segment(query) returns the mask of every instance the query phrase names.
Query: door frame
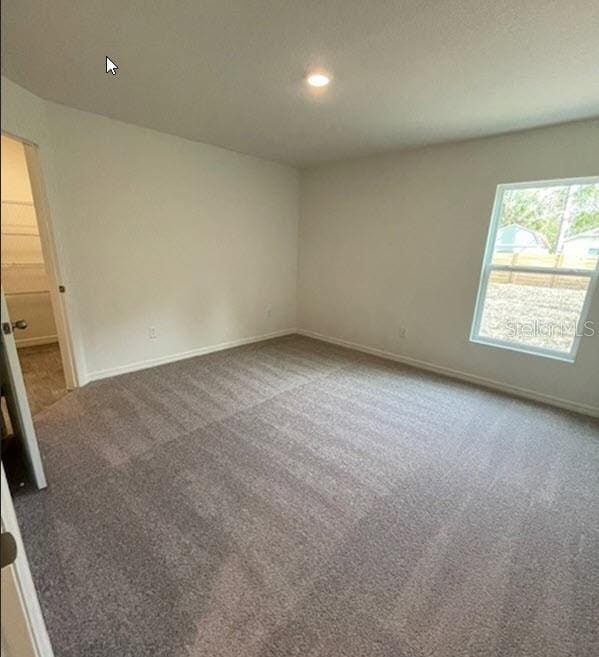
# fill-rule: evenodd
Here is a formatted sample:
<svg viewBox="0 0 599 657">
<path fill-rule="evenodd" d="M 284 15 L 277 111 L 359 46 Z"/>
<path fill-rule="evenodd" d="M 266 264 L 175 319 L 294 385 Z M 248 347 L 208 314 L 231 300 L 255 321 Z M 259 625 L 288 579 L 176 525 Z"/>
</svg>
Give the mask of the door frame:
<svg viewBox="0 0 599 657">
<path fill-rule="evenodd" d="M 17 639 L 37 657 L 54 657 L 53 651 L 34 584 L 6 477 L 3 465 L 1 465 L 0 495 L 2 530 L 10 532 L 15 540 L 17 548 L 17 555 L 13 564 L 3 569 L 1 577 L 9 580 L 6 584 L 15 595 L 3 599 L 3 607 L 10 607 L 9 612 L 17 621 L 21 631 Z M 15 623 L 11 623 L 10 628 L 2 627 L 2 642 L 5 643 L 7 629 L 18 631 Z"/>
<path fill-rule="evenodd" d="M 57 247 L 43 175 L 38 145 L 17 135 L 2 131 L 2 136 L 18 141 L 23 145 L 40 239 L 45 268 L 49 282 L 49 292 L 56 327 L 66 387 L 69 391 L 81 386 L 81 376 L 77 373 L 82 372 L 76 360 L 73 336 L 65 297 L 66 287 L 62 280 Z"/>
</svg>

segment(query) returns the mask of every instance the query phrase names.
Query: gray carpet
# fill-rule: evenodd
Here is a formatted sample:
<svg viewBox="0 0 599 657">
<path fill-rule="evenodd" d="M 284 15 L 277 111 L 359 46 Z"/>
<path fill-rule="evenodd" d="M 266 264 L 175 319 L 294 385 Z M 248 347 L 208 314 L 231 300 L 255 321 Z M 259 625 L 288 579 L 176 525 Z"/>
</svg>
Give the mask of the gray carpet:
<svg viewBox="0 0 599 657">
<path fill-rule="evenodd" d="M 587 657 L 599 655 L 599 424 L 591 419 L 512 398 L 301 337 L 293 336 L 96 382 L 67 396 L 35 418 L 51 487 L 46 492 L 17 497 L 16 504 L 56 657 L 392 657 L 458 657 L 462 656 Z"/>
</svg>

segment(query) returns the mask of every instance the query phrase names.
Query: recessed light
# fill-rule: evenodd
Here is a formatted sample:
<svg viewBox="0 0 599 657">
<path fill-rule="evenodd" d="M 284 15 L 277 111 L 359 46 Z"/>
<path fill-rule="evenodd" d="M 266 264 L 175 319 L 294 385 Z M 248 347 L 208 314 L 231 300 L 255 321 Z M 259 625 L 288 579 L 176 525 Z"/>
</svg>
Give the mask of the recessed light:
<svg viewBox="0 0 599 657">
<path fill-rule="evenodd" d="M 312 73 L 307 76 L 306 80 L 309 85 L 315 87 L 324 87 L 328 85 L 331 81 L 331 77 L 324 73 Z"/>
</svg>

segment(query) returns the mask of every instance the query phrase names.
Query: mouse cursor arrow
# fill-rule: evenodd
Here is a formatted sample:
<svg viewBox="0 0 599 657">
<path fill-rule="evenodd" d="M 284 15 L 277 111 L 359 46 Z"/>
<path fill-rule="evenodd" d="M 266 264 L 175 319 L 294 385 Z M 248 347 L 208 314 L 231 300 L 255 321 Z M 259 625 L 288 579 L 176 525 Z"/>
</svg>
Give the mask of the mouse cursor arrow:
<svg viewBox="0 0 599 657">
<path fill-rule="evenodd" d="M 112 73 L 112 75 L 116 75 L 116 70 L 117 72 L 118 67 L 107 55 L 106 58 L 106 73 Z"/>
</svg>

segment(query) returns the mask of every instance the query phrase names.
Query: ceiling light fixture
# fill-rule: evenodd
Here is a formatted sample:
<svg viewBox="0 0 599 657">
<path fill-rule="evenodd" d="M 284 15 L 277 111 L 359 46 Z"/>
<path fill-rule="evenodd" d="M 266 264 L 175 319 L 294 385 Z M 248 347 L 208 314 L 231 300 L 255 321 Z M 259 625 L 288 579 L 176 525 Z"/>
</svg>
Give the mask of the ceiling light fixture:
<svg viewBox="0 0 599 657">
<path fill-rule="evenodd" d="M 315 87 L 324 87 L 328 85 L 331 81 L 331 77 L 329 75 L 322 73 L 312 73 L 307 76 L 306 80 L 309 85 Z"/>
</svg>

